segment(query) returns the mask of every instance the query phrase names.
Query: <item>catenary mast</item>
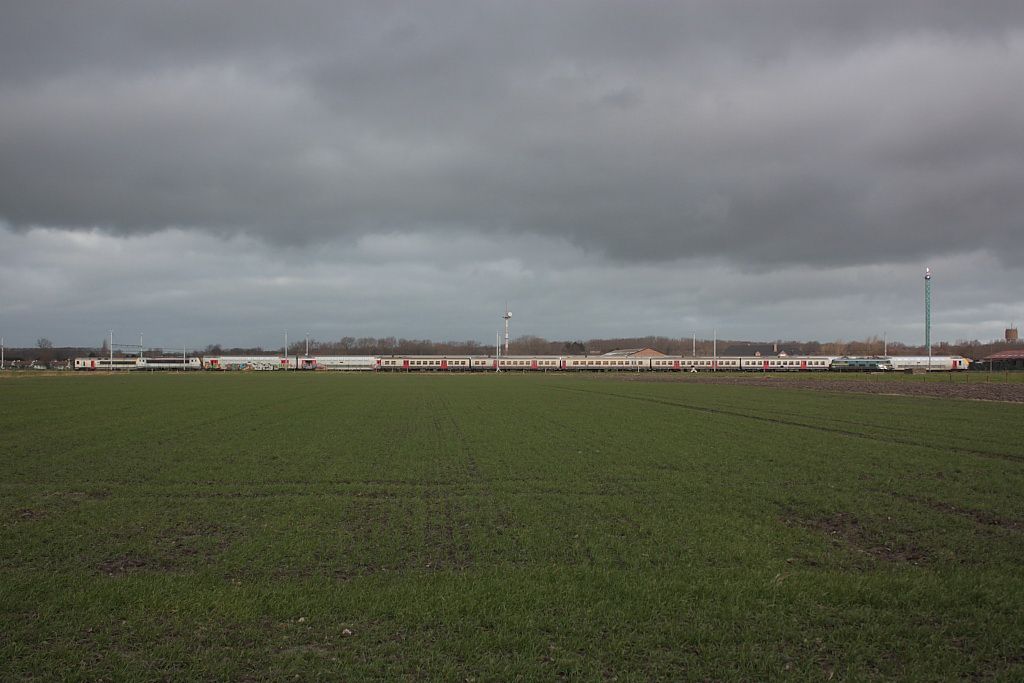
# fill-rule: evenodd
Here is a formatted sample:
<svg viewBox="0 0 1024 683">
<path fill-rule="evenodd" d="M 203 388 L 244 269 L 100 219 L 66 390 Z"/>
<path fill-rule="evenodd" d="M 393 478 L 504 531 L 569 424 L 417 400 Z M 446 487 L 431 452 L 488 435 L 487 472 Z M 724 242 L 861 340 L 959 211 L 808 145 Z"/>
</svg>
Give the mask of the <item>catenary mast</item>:
<svg viewBox="0 0 1024 683">
<path fill-rule="evenodd" d="M 504 322 L 504 352 L 507 357 L 509 350 L 509 321 L 512 316 L 511 312 L 508 309 L 508 304 L 506 300 L 505 312 L 503 316 Z"/>
<path fill-rule="evenodd" d="M 926 267 L 924 276 L 925 282 L 925 344 L 927 348 L 928 360 L 928 370 L 930 371 L 932 363 L 931 326 L 931 279 L 932 275 L 929 267 Z"/>
</svg>

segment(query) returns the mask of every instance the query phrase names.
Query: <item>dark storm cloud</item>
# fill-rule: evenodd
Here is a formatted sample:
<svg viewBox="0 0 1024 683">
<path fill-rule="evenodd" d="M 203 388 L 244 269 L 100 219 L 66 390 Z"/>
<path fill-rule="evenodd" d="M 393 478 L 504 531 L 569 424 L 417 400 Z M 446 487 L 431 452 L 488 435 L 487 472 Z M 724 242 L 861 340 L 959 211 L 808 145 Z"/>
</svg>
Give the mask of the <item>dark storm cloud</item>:
<svg viewBox="0 0 1024 683">
<path fill-rule="evenodd" d="M 885 257 L 909 259 L 983 248 L 1018 259 L 1024 183 L 1024 93 L 1024 6 L 1017 2 L 802 2 L 549 3 L 493 2 L 367 3 L 257 2 L 10 3 L 0 30 L 0 216 L 20 228 L 42 225 L 130 234 L 174 227 L 220 235 L 247 233 L 279 245 L 383 233 L 527 233 L 559 238 L 619 261 L 665 260 L 703 255 L 725 257 L 754 269 L 782 263 L 859 263 Z"/>
</svg>

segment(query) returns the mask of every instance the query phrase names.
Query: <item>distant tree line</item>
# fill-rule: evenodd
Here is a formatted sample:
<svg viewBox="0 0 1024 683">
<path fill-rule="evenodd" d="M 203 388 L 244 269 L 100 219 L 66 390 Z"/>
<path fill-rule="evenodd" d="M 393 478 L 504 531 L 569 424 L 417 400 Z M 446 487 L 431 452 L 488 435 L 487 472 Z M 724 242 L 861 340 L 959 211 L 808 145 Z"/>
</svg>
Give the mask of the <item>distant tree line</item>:
<svg viewBox="0 0 1024 683">
<path fill-rule="evenodd" d="M 345 337 L 332 341 L 309 339 L 310 354 L 318 355 L 494 355 L 495 347 L 472 340 L 435 342 L 427 339 L 410 339 L 391 337 Z M 657 336 L 579 340 L 552 340 L 525 334 L 510 341 L 509 353 L 515 355 L 599 355 L 616 349 L 651 348 L 669 355 L 689 356 L 694 350 L 694 339 Z M 719 355 L 726 355 L 730 348 L 743 355 L 753 355 L 753 348 L 764 349 L 761 355 L 771 355 L 779 349 L 791 354 L 812 355 L 881 355 L 886 345 L 880 337 L 870 337 L 861 340 L 821 342 L 815 341 L 778 340 L 765 342 L 719 339 L 716 344 Z M 77 357 L 105 356 L 110 352 L 105 341 L 99 348 L 77 347 L 55 347 L 49 339 L 41 337 L 33 348 L 6 348 L 6 359 L 43 362 L 64 361 Z M 933 355 L 961 355 L 974 359 L 979 359 L 999 351 L 1023 346 L 1002 341 L 957 340 L 953 343 L 941 341 L 933 345 Z M 211 344 L 202 349 L 189 349 L 189 355 L 273 355 L 281 352 L 282 348 L 244 347 L 227 347 L 220 344 Z M 890 341 L 887 346 L 889 355 L 925 355 L 927 348 Z M 696 339 L 696 355 L 709 357 L 714 351 L 714 340 Z M 144 351 L 145 356 L 180 355 L 181 349 L 150 348 Z M 299 355 L 305 354 L 305 338 L 288 345 L 288 354 Z"/>
<path fill-rule="evenodd" d="M 435 342 L 427 339 L 410 339 L 390 337 L 343 337 L 335 341 L 309 339 L 310 355 L 494 355 L 495 347 L 472 340 Z M 691 337 L 679 338 L 656 336 L 578 340 L 550 340 L 530 334 L 510 340 L 509 353 L 513 355 L 599 355 L 616 349 L 651 348 L 669 355 L 690 356 L 694 351 L 694 341 Z M 730 347 L 739 348 L 770 347 L 769 354 L 781 349 L 791 354 L 812 355 L 881 355 L 887 344 L 879 337 L 870 337 L 863 340 L 826 342 L 786 340 L 759 342 L 724 339 L 717 340 L 717 351 L 721 356 Z M 983 343 L 977 340 L 967 341 L 959 340 L 955 343 L 939 342 L 933 345 L 933 355 L 963 355 L 974 359 L 1015 346 L 1002 341 Z M 226 347 L 211 344 L 202 352 L 209 355 L 244 355 L 281 352 L 277 349 Z M 889 355 L 922 355 L 927 352 L 925 347 L 890 341 L 887 345 Z M 695 347 L 697 356 L 711 356 L 715 348 L 714 340 L 697 338 Z M 305 354 L 305 339 L 289 345 L 288 353 L 298 355 Z"/>
</svg>

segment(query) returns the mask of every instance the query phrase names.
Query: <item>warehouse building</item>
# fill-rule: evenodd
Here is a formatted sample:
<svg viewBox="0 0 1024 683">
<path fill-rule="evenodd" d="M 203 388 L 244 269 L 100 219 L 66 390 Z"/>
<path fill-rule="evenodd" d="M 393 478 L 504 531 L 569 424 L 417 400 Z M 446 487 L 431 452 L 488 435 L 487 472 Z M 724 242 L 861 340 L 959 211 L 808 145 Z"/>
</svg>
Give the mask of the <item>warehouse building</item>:
<svg viewBox="0 0 1024 683">
<path fill-rule="evenodd" d="M 1008 350 L 995 353 L 982 359 L 982 369 L 1003 370 L 1024 370 L 1024 350 Z"/>
</svg>

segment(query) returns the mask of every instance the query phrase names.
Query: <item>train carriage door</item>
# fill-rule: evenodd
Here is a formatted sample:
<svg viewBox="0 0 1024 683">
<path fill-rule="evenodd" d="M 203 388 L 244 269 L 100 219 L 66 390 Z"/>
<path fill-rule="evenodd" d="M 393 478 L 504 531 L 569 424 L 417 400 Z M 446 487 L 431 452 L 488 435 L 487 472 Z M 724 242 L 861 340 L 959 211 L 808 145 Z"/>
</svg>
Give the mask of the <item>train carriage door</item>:
<svg viewBox="0 0 1024 683">
<path fill-rule="evenodd" d="M 807 361 L 805 360 L 801 360 L 800 363 L 800 369 L 802 370 L 806 370 L 807 368 Z"/>
<path fill-rule="evenodd" d="M 672 366 L 674 370 L 680 370 L 681 368 L 681 360 L 677 359 L 673 361 L 673 366 Z"/>
<path fill-rule="evenodd" d="M 410 362 L 408 358 L 404 358 L 402 362 L 404 371 L 405 370 L 409 370 Z"/>
<path fill-rule="evenodd" d="M 532 370 L 537 370 L 538 368 L 538 363 L 537 359 L 532 359 L 531 362 L 531 366 L 530 366 Z"/>
<path fill-rule="evenodd" d="M 565 370 L 567 366 L 567 362 L 565 358 L 561 358 L 559 362 L 560 369 Z"/>
<path fill-rule="evenodd" d="M 442 370 L 446 370 L 449 368 L 447 359 L 442 359 L 441 362 L 441 368 Z"/>
<path fill-rule="evenodd" d="M 93 360 L 91 362 L 91 368 L 94 369 L 96 368 L 96 362 L 97 361 Z"/>
<path fill-rule="evenodd" d="M 764 361 L 763 359 L 763 367 L 762 365 L 763 370 L 768 370 L 769 368 L 769 362 L 766 358 Z"/>
</svg>

